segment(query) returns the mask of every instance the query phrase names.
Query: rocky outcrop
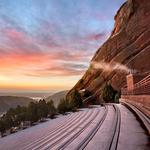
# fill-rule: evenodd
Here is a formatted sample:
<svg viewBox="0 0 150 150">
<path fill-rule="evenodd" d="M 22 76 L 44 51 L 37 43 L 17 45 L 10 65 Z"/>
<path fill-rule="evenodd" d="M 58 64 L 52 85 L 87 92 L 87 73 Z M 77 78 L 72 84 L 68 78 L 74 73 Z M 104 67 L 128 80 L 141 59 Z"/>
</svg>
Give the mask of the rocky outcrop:
<svg viewBox="0 0 150 150">
<path fill-rule="evenodd" d="M 111 64 L 117 63 L 118 64 L 122 64 L 126 66 L 131 69 L 133 69 L 139 72 L 146 72 L 150 71 L 150 28 L 149 24 L 150 24 L 150 0 L 127 0 L 121 7 L 118 11 L 115 17 L 115 25 L 111 35 L 107 41 L 99 48 L 94 56 L 90 62 L 98 62 L 99 63 L 103 62 Z M 126 76 L 127 72 L 117 70 L 105 71 L 102 69 L 94 69 L 90 66 L 80 81 L 76 84 L 74 88 L 79 89 L 77 90 L 85 89 L 91 92 L 98 98 L 101 93 L 101 89 L 104 84 L 109 81 L 116 90 L 118 90 L 126 84 Z M 69 96 L 72 90 L 66 95 Z"/>
</svg>

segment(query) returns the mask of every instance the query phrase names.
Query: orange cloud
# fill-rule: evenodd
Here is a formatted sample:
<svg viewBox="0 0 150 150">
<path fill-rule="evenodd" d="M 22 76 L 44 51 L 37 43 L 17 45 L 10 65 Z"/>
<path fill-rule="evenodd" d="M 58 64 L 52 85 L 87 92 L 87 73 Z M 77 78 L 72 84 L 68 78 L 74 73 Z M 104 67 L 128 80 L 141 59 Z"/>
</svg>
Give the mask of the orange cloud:
<svg viewBox="0 0 150 150">
<path fill-rule="evenodd" d="M 60 56 L 59 53 L 55 53 L 53 54 L 36 54 L 32 55 L 22 54 L 10 54 L 6 56 L 8 57 L 1 57 L 0 62 L 0 69 L 1 73 L 6 74 L 20 74 L 28 76 L 68 76 L 79 75 L 83 73 L 85 71 L 86 67 L 85 65 L 84 68 L 81 61 L 80 63 L 76 60 L 79 60 L 83 57 L 78 54 L 76 55 L 71 55 L 62 53 Z M 80 65 L 75 65 L 77 63 Z M 68 61 L 70 60 L 71 62 Z"/>
</svg>

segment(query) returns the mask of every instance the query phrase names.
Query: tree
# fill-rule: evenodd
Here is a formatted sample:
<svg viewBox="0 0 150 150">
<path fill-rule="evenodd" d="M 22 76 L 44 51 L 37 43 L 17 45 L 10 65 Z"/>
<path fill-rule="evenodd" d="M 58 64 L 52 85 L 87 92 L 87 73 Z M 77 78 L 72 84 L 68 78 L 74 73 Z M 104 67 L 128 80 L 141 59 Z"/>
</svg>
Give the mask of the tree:
<svg viewBox="0 0 150 150">
<path fill-rule="evenodd" d="M 71 96 L 67 99 L 66 100 L 64 99 L 61 100 L 58 106 L 58 108 L 59 112 L 63 112 L 61 113 L 68 111 L 75 111 L 77 107 L 78 108 L 82 107 L 83 103 L 82 104 L 82 99 L 80 93 L 79 94 L 78 90 L 74 89 L 71 94 Z"/>
<path fill-rule="evenodd" d="M 15 110 L 15 116 L 14 123 L 15 121 L 15 126 L 19 125 L 22 121 L 26 121 L 27 119 L 27 107 L 18 105 L 15 109 L 14 112 Z"/>
<path fill-rule="evenodd" d="M 48 115 L 48 107 L 45 100 L 40 100 L 37 106 L 37 114 L 40 120 L 41 119 L 46 118 Z"/>
<path fill-rule="evenodd" d="M 5 126 L 5 129 L 9 129 L 15 125 L 15 124 L 11 116 L 9 115 L 5 115 L 7 114 L 3 115 L 2 120 Z"/>
<path fill-rule="evenodd" d="M 28 121 L 31 121 L 31 125 L 34 121 L 35 122 L 39 120 L 38 111 L 37 112 L 38 108 L 37 110 L 38 106 L 37 108 L 38 103 L 30 102 L 29 106 L 28 107 L 27 113 Z"/>
<path fill-rule="evenodd" d="M 67 100 L 66 99 L 67 111 L 75 111 L 76 107 L 74 101 L 70 100 L 71 101 Z"/>
<path fill-rule="evenodd" d="M 61 99 L 59 105 L 58 103 L 58 108 L 57 108 L 59 113 L 66 114 L 64 113 L 68 110 L 67 107 L 67 103 L 65 99 Z"/>
<path fill-rule="evenodd" d="M 19 114 L 17 114 L 16 119 L 16 120 L 19 124 L 23 121 L 24 123 L 24 121 L 28 121 L 28 117 L 29 119 L 28 115 L 28 111 L 27 107 L 23 107 L 25 106 L 21 107 L 21 110 Z"/>
<path fill-rule="evenodd" d="M 71 97 L 71 101 L 76 105 L 74 106 L 78 108 L 82 107 L 83 103 L 82 104 L 82 99 L 79 92 L 77 91 L 79 90 L 74 89 L 74 92 L 73 90 Z"/>
<path fill-rule="evenodd" d="M 116 93 L 116 92 L 111 85 L 111 84 L 106 83 L 106 84 L 103 89 L 102 92 L 102 97 L 105 102 L 114 102 L 114 97 Z"/>
<path fill-rule="evenodd" d="M 3 137 L 6 130 L 5 125 L 3 120 L 0 120 L 0 127 L 1 137 Z"/>
<path fill-rule="evenodd" d="M 16 115 L 16 111 L 15 108 L 11 108 L 7 111 L 6 115 L 9 116 L 11 116 L 12 120 L 15 122 Z"/>
<path fill-rule="evenodd" d="M 21 113 L 22 111 L 22 107 L 19 105 L 18 104 L 15 110 L 15 113 L 16 115 Z"/>
<path fill-rule="evenodd" d="M 119 99 L 121 96 L 121 91 L 118 92 L 118 90 L 115 95 L 114 101 L 116 102 L 114 103 L 119 103 Z"/>
<path fill-rule="evenodd" d="M 48 103 L 47 101 L 48 113 L 50 116 L 50 118 L 54 118 L 54 117 L 56 113 L 56 108 L 55 108 L 53 100 L 50 100 Z"/>
</svg>

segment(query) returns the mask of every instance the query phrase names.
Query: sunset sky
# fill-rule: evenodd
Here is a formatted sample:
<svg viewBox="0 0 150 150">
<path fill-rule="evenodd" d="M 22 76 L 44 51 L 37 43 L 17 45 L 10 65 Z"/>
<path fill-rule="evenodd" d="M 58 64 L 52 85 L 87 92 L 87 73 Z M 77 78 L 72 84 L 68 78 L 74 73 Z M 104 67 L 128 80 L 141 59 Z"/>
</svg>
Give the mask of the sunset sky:
<svg viewBox="0 0 150 150">
<path fill-rule="evenodd" d="M 108 37 L 114 25 L 114 15 L 121 5 L 126 0 L 0 0 L 0 92 L 5 91 L 45 91 L 57 91 L 69 89 L 79 80 L 87 68 L 90 60 L 96 51 L 100 46 Z"/>
</svg>

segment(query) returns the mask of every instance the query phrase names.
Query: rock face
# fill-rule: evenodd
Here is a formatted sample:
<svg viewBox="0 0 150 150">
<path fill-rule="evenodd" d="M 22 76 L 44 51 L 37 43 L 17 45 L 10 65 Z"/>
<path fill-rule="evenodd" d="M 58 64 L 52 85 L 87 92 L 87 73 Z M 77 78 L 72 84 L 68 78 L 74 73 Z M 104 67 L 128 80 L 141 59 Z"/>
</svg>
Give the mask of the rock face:
<svg viewBox="0 0 150 150">
<path fill-rule="evenodd" d="M 107 41 L 98 49 L 96 53 L 92 59 L 92 61 L 100 63 L 101 62 L 110 63 L 108 64 L 118 63 L 126 66 L 131 69 L 133 69 L 139 72 L 150 72 L 150 0 L 127 0 L 121 7 L 118 11 L 115 17 L 115 25 L 111 35 Z M 126 72 L 121 71 L 117 70 L 112 70 L 108 72 L 102 69 L 98 69 L 94 70 L 90 66 L 82 78 L 68 94 L 67 96 L 69 96 L 74 88 L 79 89 L 77 90 L 85 89 L 89 91 L 98 98 L 101 94 L 101 88 L 106 82 L 110 82 L 115 89 L 118 90 L 126 84 Z"/>
</svg>

